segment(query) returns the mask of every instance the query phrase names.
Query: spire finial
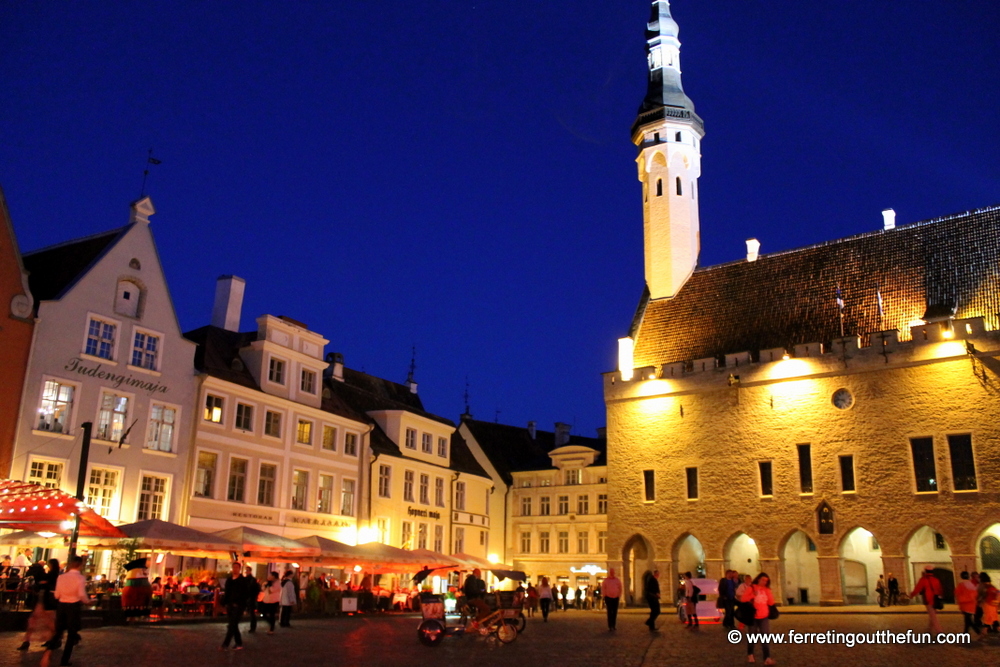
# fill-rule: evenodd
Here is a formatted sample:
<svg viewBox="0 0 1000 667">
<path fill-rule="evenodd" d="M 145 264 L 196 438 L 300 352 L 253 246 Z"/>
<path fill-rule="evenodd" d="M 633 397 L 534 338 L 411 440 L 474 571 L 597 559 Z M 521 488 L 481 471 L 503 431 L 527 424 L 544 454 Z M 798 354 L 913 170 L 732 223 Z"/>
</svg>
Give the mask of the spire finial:
<svg viewBox="0 0 1000 667">
<path fill-rule="evenodd" d="M 407 383 L 413 383 L 414 381 L 415 371 L 417 367 L 415 361 L 416 349 L 414 344 L 411 350 L 411 360 L 409 368 L 407 379 Z"/>
</svg>

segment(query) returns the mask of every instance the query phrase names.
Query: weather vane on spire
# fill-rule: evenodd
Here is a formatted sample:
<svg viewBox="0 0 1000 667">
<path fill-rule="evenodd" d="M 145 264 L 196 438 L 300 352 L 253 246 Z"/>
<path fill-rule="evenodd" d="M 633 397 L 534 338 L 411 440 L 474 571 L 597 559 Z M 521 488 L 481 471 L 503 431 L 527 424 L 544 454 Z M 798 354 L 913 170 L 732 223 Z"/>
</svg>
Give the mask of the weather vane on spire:
<svg viewBox="0 0 1000 667">
<path fill-rule="evenodd" d="M 149 172 L 149 165 L 157 165 L 161 164 L 161 160 L 157 159 L 152 156 L 153 150 L 151 147 L 148 151 L 148 155 L 146 165 L 143 174 L 142 189 L 141 187 L 140 199 L 145 196 L 145 190 L 147 179 Z"/>
<path fill-rule="evenodd" d="M 464 400 L 465 408 L 464 412 L 463 417 L 471 419 L 472 416 L 470 406 L 469 383 L 468 376 L 466 376 L 465 381 L 465 388 L 463 396 Z"/>
<path fill-rule="evenodd" d="M 410 383 L 414 382 L 415 371 L 417 367 L 415 361 L 416 348 L 414 344 L 411 351 L 411 362 L 409 367 L 409 371 L 407 379 L 407 382 Z"/>
</svg>

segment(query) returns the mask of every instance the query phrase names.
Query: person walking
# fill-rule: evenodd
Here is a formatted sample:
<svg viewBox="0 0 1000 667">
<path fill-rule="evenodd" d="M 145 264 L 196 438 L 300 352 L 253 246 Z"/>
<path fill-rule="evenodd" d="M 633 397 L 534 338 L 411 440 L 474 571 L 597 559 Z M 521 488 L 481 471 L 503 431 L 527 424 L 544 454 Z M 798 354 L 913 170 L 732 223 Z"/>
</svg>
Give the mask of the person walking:
<svg viewBox="0 0 1000 667">
<path fill-rule="evenodd" d="M 689 571 L 683 574 L 684 584 L 684 602 L 686 609 L 687 622 L 686 623 L 688 627 L 699 626 L 699 620 L 697 614 L 697 603 L 700 593 L 700 589 L 693 584 L 692 573 Z"/>
<path fill-rule="evenodd" d="M 650 631 L 656 631 L 655 622 L 660 613 L 660 601 L 659 570 L 654 570 L 651 575 L 647 576 L 644 586 L 644 597 L 650 609 L 650 613 L 649 617 L 645 623 L 648 627 Z"/>
<path fill-rule="evenodd" d="M 889 606 L 893 606 L 898 604 L 899 590 L 899 583 L 892 573 L 889 573 L 887 577 L 888 603 Z"/>
<path fill-rule="evenodd" d="M 543 618 L 543 622 L 547 622 L 549 614 L 553 601 L 553 590 L 548 581 L 547 577 L 542 577 L 537 589 L 538 590 L 539 602 Z"/>
<path fill-rule="evenodd" d="M 914 598 L 918 593 L 923 595 L 925 607 L 928 615 L 929 631 L 935 636 L 941 633 L 941 628 L 937 616 L 937 598 L 941 596 L 943 589 L 941 583 L 933 573 L 933 565 L 926 565 L 921 578 L 914 589 L 910 594 L 910 599 Z"/>
<path fill-rule="evenodd" d="M 22 643 L 16 650 L 23 651 L 28 651 L 32 639 L 44 643 L 52 639 L 56 626 L 56 612 L 58 604 L 54 596 L 54 590 L 60 571 L 59 560 L 50 559 L 47 570 L 40 562 L 29 568 L 33 581 L 33 594 L 35 598 L 31 615 L 28 620 L 28 627 Z"/>
<path fill-rule="evenodd" d="M 616 575 L 614 568 L 609 568 L 608 575 L 600 585 L 601 595 L 606 609 L 608 626 L 610 631 L 615 631 L 619 606 L 620 597 L 622 592 L 622 582 Z"/>
<path fill-rule="evenodd" d="M 989 574 L 984 572 L 980 576 L 980 586 L 985 589 L 985 593 L 983 601 L 982 633 L 996 633 L 998 624 L 998 602 L 1000 602 L 1000 590 L 993 586 Z"/>
<path fill-rule="evenodd" d="M 66 647 L 62 652 L 60 665 L 69 666 L 74 646 L 80 642 L 81 614 L 83 602 L 90 599 L 86 591 L 86 579 L 80 571 L 83 563 L 82 556 L 73 556 L 67 563 L 66 572 L 58 576 L 55 586 L 54 596 L 58 603 L 56 611 L 56 631 L 51 640 L 45 644 L 47 651 L 43 659 L 43 664 L 48 664 L 48 651 L 57 649 L 61 646 L 63 633 L 67 633 Z"/>
<path fill-rule="evenodd" d="M 297 597 L 292 573 L 290 570 L 286 570 L 281 581 L 280 596 L 280 626 L 287 628 L 291 627 L 290 622 L 292 611 L 297 602 Z"/>
<path fill-rule="evenodd" d="M 879 578 L 876 584 L 876 589 L 875 587 L 879 607 L 885 607 L 887 602 L 887 586 L 883 575 L 879 575 Z"/>
<path fill-rule="evenodd" d="M 734 611 L 736 595 L 735 594 L 735 582 L 736 572 L 733 570 L 727 570 L 724 577 L 719 584 L 719 593 L 718 598 L 724 611 L 723 622 L 723 626 L 728 629 L 735 629 Z"/>
<path fill-rule="evenodd" d="M 269 624 L 268 634 L 274 634 L 274 630 L 277 618 L 282 589 L 277 571 L 271 571 L 262 589 L 263 595 L 261 602 L 261 611 L 264 618 Z"/>
<path fill-rule="evenodd" d="M 562 611 L 567 611 L 567 604 L 569 592 L 569 588 L 567 583 L 564 583 L 559 587 L 559 591 Z"/>
<path fill-rule="evenodd" d="M 749 632 L 762 633 L 769 633 L 770 609 L 774 604 L 774 600 L 770 585 L 769 576 L 765 573 L 761 572 L 753 579 L 751 584 L 745 587 L 740 602 L 753 602 L 754 612 L 753 624 L 748 626 L 748 639 L 747 650 L 749 663 L 755 662 L 754 650 L 755 644 L 751 642 Z M 769 644 L 765 641 L 761 641 L 762 651 L 765 665 L 774 665 L 775 661 L 770 657 Z"/>
<path fill-rule="evenodd" d="M 526 605 L 529 617 L 533 617 L 538 605 L 539 596 L 537 589 L 534 585 L 529 583 L 527 588 Z"/>
<path fill-rule="evenodd" d="M 247 597 L 246 610 L 249 616 L 250 625 L 248 633 L 255 633 L 257 624 L 258 612 L 258 599 L 262 590 L 260 583 L 252 574 L 252 567 L 246 566 L 244 572 L 244 578 L 246 579 L 247 593 Z"/>
<path fill-rule="evenodd" d="M 243 646 L 239 626 L 242 615 L 247 606 L 248 589 L 247 578 L 242 575 L 242 569 L 239 562 L 233 562 L 231 574 L 224 585 L 224 599 L 228 621 L 226 634 L 220 650 L 228 649 L 231 640 L 235 642 L 234 650 L 242 650 Z"/>
<path fill-rule="evenodd" d="M 978 588 L 970 579 L 970 573 L 967 571 L 961 571 L 960 576 L 961 581 L 955 588 L 955 599 L 960 611 L 963 615 L 963 633 L 967 632 L 972 636 L 979 636 L 980 632 L 980 627 L 976 619 Z"/>
</svg>

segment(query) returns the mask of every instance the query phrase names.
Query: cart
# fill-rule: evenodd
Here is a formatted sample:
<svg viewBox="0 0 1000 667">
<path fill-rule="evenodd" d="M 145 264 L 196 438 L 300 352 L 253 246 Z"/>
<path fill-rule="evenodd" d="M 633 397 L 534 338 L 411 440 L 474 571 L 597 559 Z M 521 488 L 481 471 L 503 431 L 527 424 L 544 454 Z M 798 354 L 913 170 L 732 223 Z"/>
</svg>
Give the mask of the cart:
<svg viewBox="0 0 1000 667">
<path fill-rule="evenodd" d="M 480 635 L 490 638 L 494 637 L 502 643 L 510 643 L 516 639 L 518 632 L 517 626 L 523 605 L 523 596 L 519 591 L 496 593 L 493 598 L 495 603 L 494 610 L 486 617 L 478 621 L 470 621 L 468 625 L 448 625 L 445 615 L 444 601 L 439 595 L 421 594 L 421 610 L 423 619 L 417 630 L 418 640 L 426 646 L 435 647 L 447 636 L 458 636 L 477 631 Z"/>
</svg>

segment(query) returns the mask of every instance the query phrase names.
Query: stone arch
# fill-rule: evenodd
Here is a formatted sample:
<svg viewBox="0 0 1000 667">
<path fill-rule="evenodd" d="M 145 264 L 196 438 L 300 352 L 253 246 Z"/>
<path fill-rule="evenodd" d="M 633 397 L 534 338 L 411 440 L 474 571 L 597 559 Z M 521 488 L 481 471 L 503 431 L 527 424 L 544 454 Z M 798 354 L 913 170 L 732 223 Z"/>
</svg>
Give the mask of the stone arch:
<svg viewBox="0 0 1000 667">
<path fill-rule="evenodd" d="M 761 571 L 760 562 L 760 552 L 755 540 L 745 532 L 739 531 L 729 537 L 724 544 L 723 553 L 725 568 L 735 570 L 741 574 L 748 574 L 755 575 Z"/>
<path fill-rule="evenodd" d="M 838 541 L 840 556 L 840 569 L 843 597 L 845 604 L 873 604 L 877 602 L 875 590 L 878 579 L 883 570 L 881 546 L 876 536 L 865 527 L 856 525 L 841 533 Z"/>
<path fill-rule="evenodd" d="M 624 542 L 622 553 L 622 568 L 621 577 L 625 593 L 629 602 L 634 603 L 642 597 L 643 573 L 655 569 L 654 562 L 655 551 L 652 542 L 642 534 L 636 533 Z"/>
<path fill-rule="evenodd" d="M 922 572 L 927 565 L 931 565 L 943 586 L 943 596 L 947 602 L 953 602 L 955 579 L 951 548 L 945 535 L 932 526 L 925 524 L 913 528 L 908 534 L 903 544 L 903 551 L 910 581 L 915 582 L 919 580 Z M 941 535 L 940 542 L 937 535 Z"/>
<path fill-rule="evenodd" d="M 647 166 L 647 170 L 651 171 L 655 167 L 661 167 L 665 168 L 667 164 L 666 158 L 662 151 L 655 151 L 651 157 L 650 161 Z"/>
<path fill-rule="evenodd" d="M 976 569 L 981 572 L 986 572 L 990 577 L 994 586 L 1000 583 L 1000 560 L 1000 554 L 997 550 L 1000 545 L 1000 522 L 994 521 L 988 524 L 981 526 L 974 536 L 973 552 L 975 556 Z M 985 545 L 984 540 L 988 541 Z M 986 548 L 984 553 L 984 545 Z"/>
<path fill-rule="evenodd" d="M 693 533 L 689 531 L 680 535 L 674 542 L 671 552 L 671 556 L 676 570 L 675 575 L 689 570 L 693 573 L 699 573 L 695 576 L 701 576 L 705 570 L 705 559 L 706 553 L 703 542 Z"/>
<path fill-rule="evenodd" d="M 814 537 L 799 527 L 788 532 L 779 542 L 778 555 L 784 580 L 781 582 L 784 598 L 794 600 L 794 604 L 814 604 L 819 602 L 821 594 L 820 568 L 818 557 L 818 549 Z"/>
</svg>

